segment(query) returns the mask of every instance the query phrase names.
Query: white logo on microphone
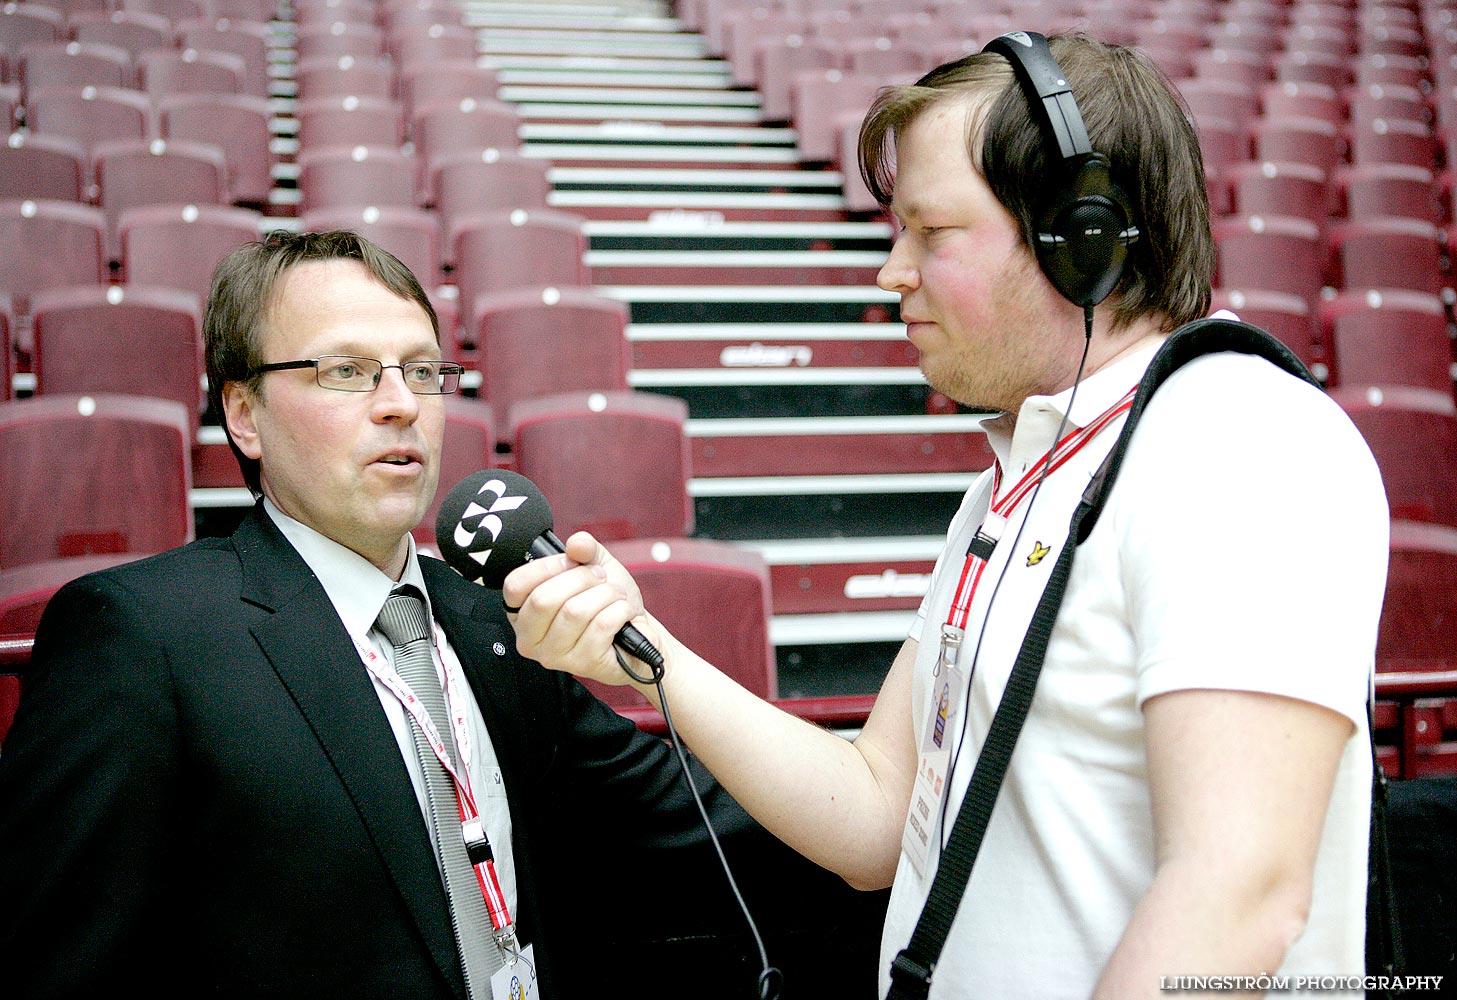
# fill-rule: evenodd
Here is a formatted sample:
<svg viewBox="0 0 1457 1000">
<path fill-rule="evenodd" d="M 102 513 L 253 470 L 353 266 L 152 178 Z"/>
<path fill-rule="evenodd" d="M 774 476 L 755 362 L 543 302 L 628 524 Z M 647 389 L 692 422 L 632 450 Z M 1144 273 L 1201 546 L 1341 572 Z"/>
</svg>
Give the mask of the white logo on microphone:
<svg viewBox="0 0 1457 1000">
<path fill-rule="evenodd" d="M 508 512 L 516 510 L 526 501 L 526 496 L 506 496 L 506 483 L 499 479 L 490 479 L 485 482 L 477 492 L 476 497 L 467 506 L 453 532 L 453 540 L 476 563 L 483 566 L 493 550 L 492 546 L 499 536 L 503 523 L 497 512 Z M 489 533 L 490 543 L 477 552 L 472 548 L 481 529 Z M 485 507 L 481 498 L 488 493 L 495 498 Z M 467 521 L 478 518 L 473 530 L 467 527 Z"/>
</svg>

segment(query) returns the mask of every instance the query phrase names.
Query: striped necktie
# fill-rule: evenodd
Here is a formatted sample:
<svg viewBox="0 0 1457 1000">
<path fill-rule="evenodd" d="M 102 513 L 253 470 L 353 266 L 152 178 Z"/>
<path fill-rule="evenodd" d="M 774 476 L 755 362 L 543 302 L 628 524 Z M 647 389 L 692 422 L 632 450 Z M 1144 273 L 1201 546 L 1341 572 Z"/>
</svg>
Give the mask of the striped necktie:
<svg viewBox="0 0 1457 1000">
<path fill-rule="evenodd" d="M 493 937 L 491 921 L 477 877 L 467 855 L 453 779 L 434 752 L 423 730 L 412 720 L 411 724 L 416 752 L 424 775 L 434 846 L 450 905 L 453 926 L 470 998 L 490 998 L 490 976 L 504 964 Z M 455 751 L 450 718 L 433 659 L 429 624 L 424 603 L 415 588 L 402 588 L 387 599 L 375 624 L 395 648 L 394 667 L 435 725 L 459 769 L 461 765 Z"/>
</svg>

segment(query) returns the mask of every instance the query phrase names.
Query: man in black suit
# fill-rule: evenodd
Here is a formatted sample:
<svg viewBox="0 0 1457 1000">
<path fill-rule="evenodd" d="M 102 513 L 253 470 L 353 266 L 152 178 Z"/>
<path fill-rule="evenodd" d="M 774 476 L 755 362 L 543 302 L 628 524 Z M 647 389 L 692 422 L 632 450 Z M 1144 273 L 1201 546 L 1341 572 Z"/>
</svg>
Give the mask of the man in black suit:
<svg viewBox="0 0 1457 1000">
<path fill-rule="evenodd" d="M 39 628 L 23 701 L 0 760 L 0 989 L 13 998 L 97 995 L 124 985 L 158 996 L 467 998 L 466 976 L 436 855 L 410 709 L 387 682 L 398 654 L 374 622 L 388 595 L 403 584 L 424 597 L 435 626 L 433 661 L 451 707 L 449 723 L 521 944 L 531 944 L 543 997 L 570 993 L 572 948 L 552 943 L 578 897 L 633 893 L 642 876 L 620 870 L 613 845 L 659 849 L 699 843 L 703 828 L 670 749 L 606 708 L 569 677 L 518 656 L 499 593 L 468 584 L 438 561 L 417 557 L 411 534 L 436 490 L 444 420 L 441 393 L 454 390 L 459 370 L 440 361 L 438 322 L 426 294 L 404 265 L 353 233 L 273 235 L 235 251 L 218 268 L 204 326 L 211 393 L 257 503 L 231 537 L 206 540 L 73 582 L 52 599 Z M 719 830 L 746 828 L 741 810 L 700 771 L 699 782 Z M 601 880 L 563 888 L 557 867 L 573 853 Z M 598 983 L 642 975 L 627 954 L 620 969 L 597 969 Z M 478 982 L 472 1000 L 492 993 Z"/>
</svg>

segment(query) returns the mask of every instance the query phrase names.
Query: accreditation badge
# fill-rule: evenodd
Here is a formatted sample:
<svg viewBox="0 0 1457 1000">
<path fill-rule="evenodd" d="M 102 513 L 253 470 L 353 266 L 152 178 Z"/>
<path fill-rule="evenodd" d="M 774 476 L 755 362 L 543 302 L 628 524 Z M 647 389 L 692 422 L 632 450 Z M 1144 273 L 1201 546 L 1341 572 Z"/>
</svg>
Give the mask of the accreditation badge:
<svg viewBox="0 0 1457 1000">
<path fill-rule="evenodd" d="M 493 1000 L 539 1000 L 538 984 L 534 954 L 534 945 L 529 944 L 517 951 L 506 950 L 505 954 L 506 964 L 492 976 L 490 982 Z"/>
<path fill-rule="evenodd" d="M 902 848 L 923 879 L 929 875 L 932 838 L 938 836 L 940 816 L 947 793 L 946 785 L 949 769 L 954 722 L 961 705 L 963 677 L 958 661 L 963 631 L 955 626 L 943 626 L 941 646 L 932 680 L 933 684 L 928 719 L 924 728 L 911 804 L 903 834 Z"/>
</svg>

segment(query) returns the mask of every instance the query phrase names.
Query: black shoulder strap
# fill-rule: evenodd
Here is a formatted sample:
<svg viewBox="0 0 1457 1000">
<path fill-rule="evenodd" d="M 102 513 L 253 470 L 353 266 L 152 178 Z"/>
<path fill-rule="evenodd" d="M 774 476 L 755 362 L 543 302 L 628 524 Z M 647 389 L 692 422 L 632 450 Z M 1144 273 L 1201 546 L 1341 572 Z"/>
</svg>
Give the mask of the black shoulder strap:
<svg viewBox="0 0 1457 1000">
<path fill-rule="evenodd" d="M 1192 359 L 1208 353 L 1232 351 L 1263 357 L 1295 376 L 1319 385 L 1293 353 L 1268 333 L 1243 322 L 1209 318 L 1182 326 L 1164 342 L 1146 370 L 1117 441 L 1087 488 L 1070 521 L 1069 538 L 1051 572 L 993 719 L 911 940 L 892 962 L 889 1000 L 923 1000 L 928 995 L 932 975 L 969 878 L 1020 731 L 1028 713 L 1055 620 L 1064 595 L 1076 547 L 1087 538 L 1115 482 L 1133 431 L 1154 392 L 1174 371 Z"/>
</svg>

